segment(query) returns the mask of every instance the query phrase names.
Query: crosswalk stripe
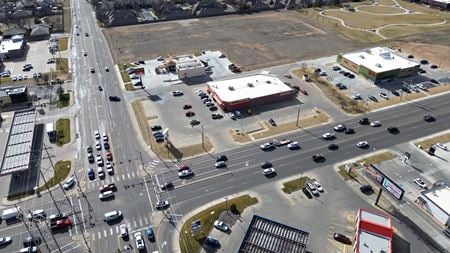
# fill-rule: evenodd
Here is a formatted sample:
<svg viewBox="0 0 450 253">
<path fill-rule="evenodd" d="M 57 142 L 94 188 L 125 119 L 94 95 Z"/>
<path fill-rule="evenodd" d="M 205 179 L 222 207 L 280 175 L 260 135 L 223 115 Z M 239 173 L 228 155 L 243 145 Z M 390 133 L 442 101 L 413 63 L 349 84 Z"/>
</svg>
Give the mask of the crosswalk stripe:
<svg viewBox="0 0 450 253">
<path fill-rule="evenodd" d="M 114 231 L 113 233 L 113 228 L 110 228 L 110 235 L 113 235 Z"/>
<path fill-rule="evenodd" d="M 104 233 L 104 237 L 107 237 L 107 230 L 105 228 Z"/>
<path fill-rule="evenodd" d="M 114 177 L 112 177 L 111 180 L 114 184 L 115 181 L 114 180 Z"/>
<path fill-rule="evenodd" d="M 101 233 L 102 232 L 98 231 L 98 239 L 101 239 Z"/>
<path fill-rule="evenodd" d="M 69 229 L 69 236 L 72 236 L 72 229 Z"/>
<path fill-rule="evenodd" d="M 136 176 L 135 175 L 134 172 L 131 172 L 132 177 Z"/>
<path fill-rule="evenodd" d="M 119 226 L 116 226 L 116 233 L 119 233 Z"/>
<path fill-rule="evenodd" d="M 149 224 L 147 217 L 144 218 L 146 224 Z"/>
<path fill-rule="evenodd" d="M 93 233 L 92 236 L 92 240 L 95 240 L 95 233 Z"/>
<path fill-rule="evenodd" d="M 118 182 L 120 181 L 120 177 L 118 175 L 116 178 L 117 183 Z"/>
<path fill-rule="evenodd" d="M 123 180 L 125 180 L 125 174 L 122 175 Z"/>
<path fill-rule="evenodd" d="M 130 173 L 127 173 L 128 179 L 132 178 L 130 177 Z"/>
<path fill-rule="evenodd" d="M 139 223 L 141 227 L 143 225 L 142 220 L 143 219 L 139 218 Z"/>
</svg>

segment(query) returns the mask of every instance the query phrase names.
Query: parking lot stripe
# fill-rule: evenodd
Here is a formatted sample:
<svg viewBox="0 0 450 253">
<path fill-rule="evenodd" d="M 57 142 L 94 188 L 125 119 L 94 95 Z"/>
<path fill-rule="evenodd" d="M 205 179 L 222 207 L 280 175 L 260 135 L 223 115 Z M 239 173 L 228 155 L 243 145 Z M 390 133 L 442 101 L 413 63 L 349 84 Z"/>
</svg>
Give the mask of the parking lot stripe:
<svg viewBox="0 0 450 253">
<path fill-rule="evenodd" d="M 92 240 L 95 241 L 95 233 L 93 233 L 92 236 Z"/>
<path fill-rule="evenodd" d="M 110 228 L 110 235 L 113 235 L 114 233 L 113 228 Z"/>
<path fill-rule="evenodd" d="M 127 173 L 128 179 L 132 178 L 130 177 L 130 173 Z"/>
<path fill-rule="evenodd" d="M 148 224 L 149 223 L 147 217 L 144 218 L 146 219 L 144 219 L 146 224 Z"/>
<path fill-rule="evenodd" d="M 120 181 L 120 177 L 118 175 L 116 178 L 117 183 L 118 182 Z"/>
<path fill-rule="evenodd" d="M 138 227 L 137 226 L 137 223 L 135 219 L 133 222 L 134 228 Z"/>
<path fill-rule="evenodd" d="M 116 226 L 116 233 L 119 233 L 119 226 Z"/>
<path fill-rule="evenodd" d="M 101 239 L 101 232 L 99 230 L 98 235 L 98 239 Z"/>
<path fill-rule="evenodd" d="M 122 175 L 123 179 L 124 181 L 125 179 L 125 174 Z"/>
<path fill-rule="evenodd" d="M 139 223 L 141 227 L 143 224 L 142 220 L 143 219 L 139 218 Z"/>
<path fill-rule="evenodd" d="M 111 178 L 112 183 L 116 182 L 114 181 L 114 177 Z"/>
<path fill-rule="evenodd" d="M 131 172 L 132 177 L 136 176 L 135 175 L 134 172 Z"/>
<path fill-rule="evenodd" d="M 72 236 L 72 230 L 73 229 L 69 228 L 69 236 Z"/>
<path fill-rule="evenodd" d="M 106 229 L 102 232 L 104 232 L 104 237 L 107 237 L 107 230 Z"/>
</svg>

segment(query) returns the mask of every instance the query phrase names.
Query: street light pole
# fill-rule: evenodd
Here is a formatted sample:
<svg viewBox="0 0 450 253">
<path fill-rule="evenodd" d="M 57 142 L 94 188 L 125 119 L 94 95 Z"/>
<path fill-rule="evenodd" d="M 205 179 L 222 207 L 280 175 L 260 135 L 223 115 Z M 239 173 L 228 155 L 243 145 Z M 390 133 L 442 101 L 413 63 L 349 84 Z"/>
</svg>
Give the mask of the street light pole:
<svg viewBox="0 0 450 253">
<path fill-rule="evenodd" d="M 205 149 L 204 144 L 204 128 L 202 123 L 201 127 L 201 131 L 202 141 L 202 148 Z"/>
<path fill-rule="evenodd" d="M 300 105 L 298 105 L 297 118 L 296 122 L 296 126 L 298 127 L 298 123 L 300 114 Z"/>
<path fill-rule="evenodd" d="M 227 214 L 229 214 L 228 203 L 228 197 L 225 197 L 226 210 Z"/>
</svg>

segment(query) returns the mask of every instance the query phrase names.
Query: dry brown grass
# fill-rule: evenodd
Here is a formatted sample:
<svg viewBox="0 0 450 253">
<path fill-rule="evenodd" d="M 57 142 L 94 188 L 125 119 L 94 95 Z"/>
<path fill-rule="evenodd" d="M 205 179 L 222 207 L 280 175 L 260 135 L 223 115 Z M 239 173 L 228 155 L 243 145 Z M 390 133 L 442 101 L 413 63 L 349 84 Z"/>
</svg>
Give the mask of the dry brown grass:
<svg viewBox="0 0 450 253">
<path fill-rule="evenodd" d="M 446 54 L 442 52 L 450 52 L 450 46 L 446 46 L 434 44 L 425 43 L 401 42 L 395 42 L 391 44 L 392 48 L 397 49 L 401 49 L 405 53 L 414 55 L 416 59 L 426 59 L 432 64 L 439 65 L 439 68 L 445 70 L 450 70 L 450 54 Z"/>
<path fill-rule="evenodd" d="M 379 6 L 364 6 L 358 8 L 358 11 L 362 11 L 371 13 L 382 14 L 397 14 L 405 12 L 401 9 L 397 7 Z"/>
<path fill-rule="evenodd" d="M 438 143 L 443 143 L 450 142 L 450 133 L 445 133 L 447 134 L 444 134 L 427 139 L 423 140 L 424 141 L 415 142 L 415 145 L 418 146 L 420 145 L 420 148 L 424 150 L 428 150 L 431 146 L 432 145 Z"/>
<path fill-rule="evenodd" d="M 340 165 L 338 168 L 338 173 L 345 179 L 343 180 L 348 180 L 356 178 L 358 174 L 356 170 L 357 169 L 361 167 L 361 164 L 376 164 L 385 161 L 393 159 L 397 157 L 399 157 L 395 154 L 387 151 L 382 153 L 381 153 L 368 157 L 361 159 L 356 161 L 351 164 L 351 172 L 349 176 L 349 174 L 345 172 L 345 165 Z"/>
<path fill-rule="evenodd" d="M 233 140 L 238 143 L 243 143 L 250 142 L 251 140 L 250 136 L 246 133 L 242 132 L 238 130 L 229 129 L 229 133 Z"/>
<path fill-rule="evenodd" d="M 446 85 L 442 85 L 431 88 L 426 92 L 431 95 L 438 94 L 443 92 L 450 91 L 450 84 L 444 84 Z"/>
<path fill-rule="evenodd" d="M 329 116 L 322 111 L 318 110 L 313 115 L 306 117 L 301 118 L 298 122 L 294 121 L 277 125 L 278 126 L 274 127 L 269 124 L 265 122 L 266 126 L 266 130 L 259 131 L 250 135 L 254 138 L 257 139 L 265 138 L 276 135 L 292 131 L 306 128 L 318 125 L 329 121 Z"/>
<path fill-rule="evenodd" d="M 142 137 L 145 142 L 148 146 L 151 146 L 151 136 L 146 115 L 143 107 L 141 103 L 142 100 L 145 100 L 143 99 L 138 99 L 131 102 L 131 105 L 133 109 L 140 131 Z"/>
</svg>

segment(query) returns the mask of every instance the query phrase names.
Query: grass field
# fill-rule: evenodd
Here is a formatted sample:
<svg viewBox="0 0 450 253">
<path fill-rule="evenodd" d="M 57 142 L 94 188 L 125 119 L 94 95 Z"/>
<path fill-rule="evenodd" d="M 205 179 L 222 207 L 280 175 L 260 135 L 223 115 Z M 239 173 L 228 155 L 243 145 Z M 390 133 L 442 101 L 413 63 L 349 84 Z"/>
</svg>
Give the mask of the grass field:
<svg viewBox="0 0 450 253">
<path fill-rule="evenodd" d="M 214 221 L 218 219 L 221 213 L 228 210 L 234 214 L 242 214 L 247 207 L 254 205 L 258 203 L 258 199 L 254 198 L 249 195 L 246 195 L 230 199 L 226 202 L 225 201 L 208 208 L 196 214 L 187 220 L 183 225 L 181 229 L 180 236 L 180 243 L 181 253 L 196 253 L 200 252 L 204 240 L 206 236 L 208 236 L 213 227 Z M 191 232 L 191 223 L 196 220 L 200 220 L 202 225 L 202 231 L 194 236 Z"/>
<path fill-rule="evenodd" d="M 447 28 L 450 26 L 447 24 L 442 24 L 444 25 L 426 26 L 417 26 L 413 28 L 412 30 L 410 26 L 401 26 L 389 27 L 383 28 L 379 30 L 380 34 L 387 38 L 393 38 L 402 37 L 418 33 L 421 33 L 429 31 L 434 31 Z"/>
<path fill-rule="evenodd" d="M 299 190 L 303 188 L 305 184 L 309 179 L 309 177 L 302 177 L 283 183 L 283 189 L 282 187 L 283 192 L 287 194 L 291 194 L 291 193 Z"/>
<path fill-rule="evenodd" d="M 404 10 L 396 7 L 380 6 L 363 6 L 358 8 L 358 11 L 362 11 L 370 13 L 381 14 L 397 14 L 404 13 Z"/>
<path fill-rule="evenodd" d="M 450 142 L 450 133 L 447 133 L 424 140 L 423 141 L 415 142 L 415 145 L 418 146 L 420 145 L 422 150 L 428 150 L 431 146 L 432 145 L 438 143 L 445 143 Z"/>
<path fill-rule="evenodd" d="M 60 146 L 65 145 L 63 144 L 69 143 L 71 138 L 70 133 L 70 119 L 66 118 L 61 118 L 56 121 L 57 141 L 57 145 Z"/>
<path fill-rule="evenodd" d="M 52 187 L 65 180 L 69 174 L 70 173 L 71 165 L 71 161 L 58 161 L 54 166 L 54 175 L 52 178 L 48 179 L 47 184 L 42 185 L 38 190 L 40 192 L 47 189 Z"/>
<path fill-rule="evenodd" d="M 66 37 L 60 37 L 58 43 L 58 47 L 59 51 L 64 51 L 68 49 L 68 39 L 70 38 Z"/>
<path fill-rule="evenodd" d="M 361 167 L 361 164 L 376 164 L 385 161 L 393 159 L 397 157 L 397 155 L 393 153 L 389 152 L 384 152 L 375 155 L 358 160 L 352 163 L 351 168 L 351 172 L 349 176 L 349 174 L 345 172 L 345 165 L 340 165 L 338 168 L 338 172 L 344 179 L 345 180 L 350 180 L 356 178 L 357 176 L 354 169 L 357 169 Z"/>
<path fill-rule="evenodd" d="M 377 3 L 381 5 L 386 5 L 391 6 L 395 5 L 395 2 L 392 0 L 378 0 L 375 2 L 379 2 Z"/>
</svg>

